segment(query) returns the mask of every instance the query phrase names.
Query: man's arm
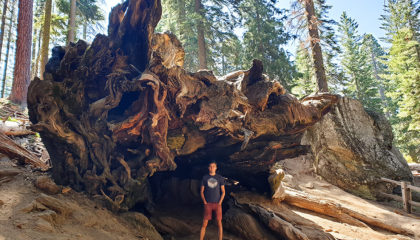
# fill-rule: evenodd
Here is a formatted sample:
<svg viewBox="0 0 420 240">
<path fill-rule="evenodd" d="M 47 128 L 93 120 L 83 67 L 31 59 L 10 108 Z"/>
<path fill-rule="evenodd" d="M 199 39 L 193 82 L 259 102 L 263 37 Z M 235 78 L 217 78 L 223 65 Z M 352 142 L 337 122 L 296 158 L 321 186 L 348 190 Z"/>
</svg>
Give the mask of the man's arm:
<svg viewBox="0 0 420 240">
<path fill-rule="evenodd" d="M 224 199 L 225 195 L 225 186 L 223 185 L 221 185 L 221 195 L 219 203 L 219 205 L 221 205 Z"/>
<path fill-rule="evenodd" d="M 207 202 L 204 195 L 204 186 L 202 185 L 200 190 L 200 194 L 203 202 L 205 204 L 207 204 Z"/>
</svg>

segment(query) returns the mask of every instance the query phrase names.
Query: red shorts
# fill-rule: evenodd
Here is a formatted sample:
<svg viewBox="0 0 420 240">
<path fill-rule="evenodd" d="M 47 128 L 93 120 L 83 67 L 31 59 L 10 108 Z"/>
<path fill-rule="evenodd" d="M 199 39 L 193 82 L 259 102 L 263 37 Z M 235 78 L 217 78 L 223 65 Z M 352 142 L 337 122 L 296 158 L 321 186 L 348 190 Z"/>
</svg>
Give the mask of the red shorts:
<svg viewBox="0 0 420 240">
<path fill-rule="evenodd" d="M 216 215 L 216 219 L 218 220 L 222 220 L 222 206 L 217 203 L 208 203 L 204 205 L 204 220 L 211 220 L 212 218 L 212 212 L 215 211 Z"/>
</svg>

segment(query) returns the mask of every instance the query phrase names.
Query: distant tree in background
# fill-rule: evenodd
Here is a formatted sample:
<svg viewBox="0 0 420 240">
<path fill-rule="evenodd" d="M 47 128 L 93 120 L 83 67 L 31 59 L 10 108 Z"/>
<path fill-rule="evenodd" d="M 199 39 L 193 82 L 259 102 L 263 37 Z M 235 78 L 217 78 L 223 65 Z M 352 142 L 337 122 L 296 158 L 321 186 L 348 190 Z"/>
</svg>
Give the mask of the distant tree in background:
<svg viewBox="0 0 420 240">
<path fill-rule="evenodd" d="M 371 74 L 375 80 L 374 82 L 378 89 L 379 95 L 381 102 L 381 107 L 385 114 L 388 119 L 391 117 L 390 108 L 392 104 L 390 98 L 385 96 L 385 92 L 387 84 L 386 79 L 380 77 L 387 72 L 387 66 L 383 63 L 383 59 L 386 55 L 385 51 L 380 45 L 375 37 L 371 34 L 364 34 L 361 47 L 361 51 L 367 54 L 367 62 L 370 67 L 371 65 Z"/>
<path fill-rule="evenodd" d="M 8 29 L 8 33 L 6 49 L 5 57 L 4 61 L 3 74 L 2 78 L 1 98 L 4 98 L 6 93 L 7 76 L 9 57 L 9 53 L 11 45 L 12 35 L 13 34 L 12 29 L 14 24 L 15 18 L 15 8 L 17 0 L 12 2 L 12 7 L 11 7 L 9 20 Z"/>
<path fill-rule="evenodd" d="M 41 79 L 43 79 L 43 73 L 45 69 L 45 66 L 47 62 L 48 58 L 49 48 L 50 36 L 51 20 L 52 0 L 46 0 L 45 2 L 44 19 L 42 31 L 42 35 L 41 56 L 41 71 L 40 76 L 41 74 Z"/>
<path fill-rule="evenodd" d="M 4 31 L 6 23 L 6 18 L 8 6 L 8 0 L 4 0 L 3 3 L 3 10 L 1 15 L 1 19 L 0 36 L 0 60 L 1 62 L 2 55 L 2 51 L 4 35 Z"/>
<path fill-rule="evenodd" d="M 372 72 L 372 66 L 368 62 L 370 57 L 367 51 L 363 51 L 361 47 L 362 43 L 362 37 L 358 33 L 358 25 L 355 20 L 347 16 L 346 12 L 343 12 L 340 18 L 339 28 L 340 38 L 342 45 L 341 63 L 344 69 L 346 80 L 344 83 L 345 88 L 344 93 L 349 96 L 356 98 L 368 109 L 381 112 L 379 93 Z"/>
<path fill-rule="evenodd" d="M 287 32 L 283 23 L 285 19 L 284 11 L 277 8 L 272 1 L 266 0 L 243 0 L 239 7 L 243 21 L 242 25 L 245 30 L 243 37 L 244 59 L 244 68 L 248 68 L 254 58 L 260 59 L 263 63 L 265 72 L 272 78 L 278 79 L 286 88 L 290 90 L 292 81 L 296 74 L 296 70 L 289 58 L 289 54 L 282 48 L 291 38 L 290 34 Z"/>
<path fill-rule="evenodd" d="M 67 46 L 70 42 L 74 42 L 75 41 L 76 29 L 76 0 L 70 0 L 70 5 L 69 18 L 68 31 L 67 42 L 66 40 Z"/>
</svg>

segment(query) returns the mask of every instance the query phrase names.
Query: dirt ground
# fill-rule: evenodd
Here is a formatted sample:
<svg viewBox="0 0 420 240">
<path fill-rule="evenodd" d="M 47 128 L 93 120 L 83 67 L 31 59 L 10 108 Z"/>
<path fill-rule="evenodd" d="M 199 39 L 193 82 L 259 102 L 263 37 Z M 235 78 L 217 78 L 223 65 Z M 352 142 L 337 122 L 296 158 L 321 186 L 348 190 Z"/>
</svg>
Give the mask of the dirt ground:
<svg viewBox="0 0 420 240">
<path fill-rule="evenodd" d="M 409 237 L 395 234 L 374 228 L 365 228 L 352 226 L 344 223 L 340 223 L 331 218 L 305 210 L 293 208 L 296 213 L 315 222 L 329 232 L 338 239 L 353 240 L 353 239 L 368 240 L 378 239 L 379 240 L 410 239 L 420 240 L 420 211 L 417 211 L 412 214 L 406 214 L 400 206 L 401 204 L 394 201 L 390 202 L 383 202 L 379 203 L 374 201 L 366 200 L 346 192 L 339 188 L 323 180 L 314 174 L 311 165 L 311 159 L 305 159 L 306 155 L 298 158 L 285 160 L 282 164 L 284 168 L 292 177 L 289 177 L 289 184 L 302 190 L 312 196 L 332 201 L 345 207 L 364 214 L 370 217 L 376 218 L 390 225 L 400 227 L 413 232 L 418 236 L 413 237 Z"/>
<path fill-rule="evenodd" d="M 43 209 L 33 205 L 36 199 L 46 195 L 32 184 L 36 178 L 46 173 L 34 172 L 28 167 L 17 166 L 4 155 L 0 160 L 0 169 L 11 169 L 19 171 L 19 174 L 5 181 L 0 181 L 0 240 L 53 239 L 63 240 L 72 239 L 155 239 L 146 237 L 145 227 L 132 227 L 126 217 L 108 211 L 100 203 L 72 190 L 64 194 L 50 195 L 60 202 L 71 214 L 64 214 L 66 210 L 54 209 Z M 382 220 L 390 224 L 397 225 L 420 234 L 420 215 L 406 214 L 400 209 L 394 208 L 376 202 L 365 200 L 350 194 L 316 177 L 312 176 L 308 166 L 296 160 L 286 160 L 283 167 L 293 174 L 293 178 L 288 180 L 289 184 L 295 184 L 307 193 L 333 201 L 351 209 Z M 399 235 L 373 228 L 356 227 L 348 224 L 337 222 L 336 219 L 309 211 L 290 206 L 293 211 L 299 215 L 314 222 L 338 239 L 353 240 L 391 240 L 420 239 Z M 158 215 L 168 217 L 182 221 L 192 229 L 188 235 L 177 237 L 166 236 L 165 239 L 190 240 L 198 238 L 201 221 L 201 209 L 196 206 L 184 206 L 177 209 L 168 207 L 167 209 L 161 206 Z M 217 226 L 210 222 L 206 239 L 217 239 Z M 241 239 L 226 231 L 224 239 L 237 240 Z"/>
</svg>

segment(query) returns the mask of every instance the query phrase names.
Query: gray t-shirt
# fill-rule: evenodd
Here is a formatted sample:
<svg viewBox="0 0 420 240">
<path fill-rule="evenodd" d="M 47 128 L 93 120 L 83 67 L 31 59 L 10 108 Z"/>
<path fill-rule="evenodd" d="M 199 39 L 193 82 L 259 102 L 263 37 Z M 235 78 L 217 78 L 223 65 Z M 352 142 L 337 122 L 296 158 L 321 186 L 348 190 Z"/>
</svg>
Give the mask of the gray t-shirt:
<svg viewBox="0 0 420 240">
<path fill-rule="evenodd" d="M 204 186 L 204 195 L 207 202 L 212 203 L 217 203 L 220 201 L 221 193 L 221 186 L 225 186 L 224 178 L 216 173 L 213 177 L 208 174 L 207 173 L 204 177 L 203 175 L 202 184 L 200 185 Z"/>
</svg>

